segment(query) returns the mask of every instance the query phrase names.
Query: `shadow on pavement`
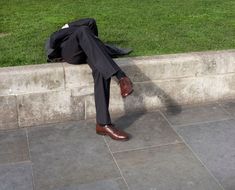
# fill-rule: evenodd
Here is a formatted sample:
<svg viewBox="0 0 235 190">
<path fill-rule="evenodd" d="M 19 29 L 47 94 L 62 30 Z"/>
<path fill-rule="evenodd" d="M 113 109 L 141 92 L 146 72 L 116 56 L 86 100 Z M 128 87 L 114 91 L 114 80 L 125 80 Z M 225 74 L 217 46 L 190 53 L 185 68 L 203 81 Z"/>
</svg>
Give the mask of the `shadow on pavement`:
<svg viewBox="0 0 235 190">
<path fill-rule="evenodd" d="M 138 111 L 137 112 L 133 114 L 132 112 L 133 117 L 131 117 L 127 114 L 130 112 L 130 107 L 129 109 L 130 104 L 127 104 L 128 100 L 123 99 L 124 109 L 124 115 L 116 119 L 115 120 L 115 124 L 116 123 L 123 129 L 127 128 L 139 118 L 146 112 L 148 111 L 148 110 L 145 104 L 144 98 L 147 97 L 158 97 L 161 102 L 166 109 L 166 112 L 175 115 L 179 114 L 181 112 L 182 108 L 179 104 L 158 86 L 153 82 L 152 82 L 150 78 L 143 73 L 137 66 L 133 64 L 131 67 L 131 72 L 134 73 L 138 73 L 138 75 L 141 75 L 141 81 L 147 81 L 145 87 L 142 83 L 141 87 L 139 83 L 134 84 L 134 92 L 128 97 L 125 98 L 130 98 L 134 100 L 133 105 L 134 103 L 138 104 L 136 111 Z"/>
</svg>

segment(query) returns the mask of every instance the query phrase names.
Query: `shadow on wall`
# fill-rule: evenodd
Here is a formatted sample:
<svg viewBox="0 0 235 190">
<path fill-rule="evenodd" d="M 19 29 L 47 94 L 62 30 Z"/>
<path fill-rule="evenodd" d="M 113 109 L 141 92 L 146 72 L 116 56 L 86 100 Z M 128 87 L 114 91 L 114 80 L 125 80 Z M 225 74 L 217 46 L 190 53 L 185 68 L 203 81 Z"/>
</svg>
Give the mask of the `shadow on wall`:
<svg viewBox="0 0 235 190">
<path fill-rule="evenodd" d="M 140 82 L 142 83 L 138 82 L 134 83 L 134 91 L 131 95 L 124 99 L 123 98 L 124 112 L 125 114 L 114 121 L 120 128 L 125 129 L 141 117 L 149 108 L 146 107 L 146 102 L 147 104 L 149 103 L 144 100 L 150 98 L 155 98 L 154 102 L 159 101 L 160 101 L 163 107 L 165 107 L 167 113 L 172 114 L 170 115 L 175 115 L 180 113 L 182 109 L 180 105 L 172 98 L 153 82 L 152 82 L 150 78 L 143 73 L 134 63 L 131 67 L 131 72 L 134 73 L 138 73 L 138 76 L 141 76 L 142 81 L 146 81 L 146 83 Z M 127 114 L 132 110 L 133 110 L 133 106 L 139 112 L 133 113 L 131 116 Z M 128 116 L 128 119 L 124 119 Z M 125 73 L 125 68 L 123 70 Z M 129 107 L 132 106 L 131 108 Z"/>
</svg>

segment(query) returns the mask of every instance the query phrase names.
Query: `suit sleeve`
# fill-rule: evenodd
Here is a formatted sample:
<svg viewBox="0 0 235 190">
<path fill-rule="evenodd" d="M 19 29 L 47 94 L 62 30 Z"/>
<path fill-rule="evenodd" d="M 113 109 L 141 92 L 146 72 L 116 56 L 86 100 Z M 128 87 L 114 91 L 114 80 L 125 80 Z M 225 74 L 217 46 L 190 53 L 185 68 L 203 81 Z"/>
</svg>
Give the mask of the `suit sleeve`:
<svg viewBox="0 0 235 190">
<path fill-rule="evenodd" d="M 55 49 L 60 46 L 61 43 L 68 38 L 71 33 L 73 33 L 76 29 L 76 27 L 83 26 L 87 26 L 93 31 L 96 36 L 98 36 L 98 30 L 97 28 L 95 19 L 89 18 L 84 18 L 86 19 L 82 19 L 72 22 L 69 23 L 69 28 L 67 28 L 61 29 L 53 33 L 50 37 L 50 47 L 54 49 Z"/>
<path fill-rule="evenodd" d="M 68 35 L 68 30 L 66 29 L 61 29 L 63 30 L 59 30 L 53 33 L 50 37 L 50 47 L 54 49 L 56 49 L 64 40 Z"/>
<path fill-rule="evenodd" d="M 73 22 L 71 22 L 68 24 L 70 28 L 71 27 L 76 27 L 83 26 L 87 26 L 93 31 L 96 36 L 98 36 L 98 29 L 96 24 L 96 20 L 92 18 L 83 18 L 85 19 L 80 19 Z"/>
</svg>

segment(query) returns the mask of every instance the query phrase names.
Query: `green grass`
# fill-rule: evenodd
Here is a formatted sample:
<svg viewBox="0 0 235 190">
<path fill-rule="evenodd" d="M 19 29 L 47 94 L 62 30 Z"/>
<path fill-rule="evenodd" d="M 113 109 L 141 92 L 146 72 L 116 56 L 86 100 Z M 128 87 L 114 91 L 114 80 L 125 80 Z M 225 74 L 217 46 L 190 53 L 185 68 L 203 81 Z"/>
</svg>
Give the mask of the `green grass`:
<svg viewBox="0 0 235 190">
<path fill-rule="evenodd" d="M 64 1 L 56 0 L 1 0 L 0 5 L 0 33 L 6 33 L 10 35 L 0 37 L 0 66 L 9 66 L 45 63 L 44 47 L 45 39 L 53 32 L 66 23 L 80 18 L 91 17 L 96 19 L 98 25 L 100 37 L 103 41 L 113 43 L 123 47 L 130 47 L 135 50 L 130 56 L 150 55 L 185 52 L 211 50 L 230 49 L 235 48 L 235 0 L 118 0 L 68 0 Z"/>
</svg>

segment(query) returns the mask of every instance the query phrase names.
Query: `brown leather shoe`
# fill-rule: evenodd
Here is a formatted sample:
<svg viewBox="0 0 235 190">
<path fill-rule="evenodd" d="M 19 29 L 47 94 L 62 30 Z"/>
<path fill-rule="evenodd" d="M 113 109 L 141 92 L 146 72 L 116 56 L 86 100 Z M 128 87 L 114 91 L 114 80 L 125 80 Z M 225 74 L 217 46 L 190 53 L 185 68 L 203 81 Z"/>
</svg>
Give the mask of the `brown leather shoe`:
<svg viewBox="0 0 235 190">
<path fill-rule="evenodd" d="M 133 91 L 133 85 L 131 81 L 128 77 L 124 77 L 120 79 L 119 82 L 121 93 L 122 97 L 126 97 L 132 93 Z"/>
<path fill-rule="evenodd" d="M 112 139 L 117 140 L 125 141 L 129 140 L 129 138 L 128 134 L 123 131 L 120 130 L 114 127 L 115 126 L 111 124 L 109 125 L 104 125 L 96 124 L 96 133 L 100 135 L 107 135 L 111 137 Z"/>
</svg>

